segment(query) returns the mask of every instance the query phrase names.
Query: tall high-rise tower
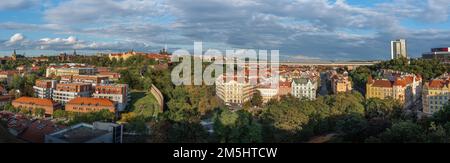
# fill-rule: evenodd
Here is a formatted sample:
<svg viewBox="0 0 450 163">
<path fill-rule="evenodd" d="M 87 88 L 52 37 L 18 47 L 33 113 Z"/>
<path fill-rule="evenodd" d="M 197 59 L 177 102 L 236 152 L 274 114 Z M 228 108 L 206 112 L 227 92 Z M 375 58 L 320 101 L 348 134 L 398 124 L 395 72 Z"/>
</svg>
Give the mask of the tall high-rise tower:
<svg viewBox="0 0 450 163">
<path fill-rule="evenodd" d="M 408 57 L 407 53 L 407 49 L 406 40 L 404 39 L 398 39 L 400 40 L 391 41 L 391 59 L 406 58 Z"/>
</svg>

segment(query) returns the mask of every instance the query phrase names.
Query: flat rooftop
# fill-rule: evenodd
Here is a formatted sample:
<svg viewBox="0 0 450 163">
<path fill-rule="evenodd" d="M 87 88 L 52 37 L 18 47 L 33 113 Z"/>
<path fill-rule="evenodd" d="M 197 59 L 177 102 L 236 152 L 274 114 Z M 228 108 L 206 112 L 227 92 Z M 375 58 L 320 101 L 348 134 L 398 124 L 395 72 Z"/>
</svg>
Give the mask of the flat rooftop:
<svg viewBox="0 0 450 163">
<path fill-rule="evenodd" d="M 93 139 L 106 134 L 108 133 L 108 131 L 95 129 L 87 126 L 81 125 L 80 127 L 74 128 L 69 130 L 65 132 L 59 133 L 55 135 L 53 135 L 51 136 L 67 142 L 72 143 L 83 143 L 85 142 Z"/>
</svg>

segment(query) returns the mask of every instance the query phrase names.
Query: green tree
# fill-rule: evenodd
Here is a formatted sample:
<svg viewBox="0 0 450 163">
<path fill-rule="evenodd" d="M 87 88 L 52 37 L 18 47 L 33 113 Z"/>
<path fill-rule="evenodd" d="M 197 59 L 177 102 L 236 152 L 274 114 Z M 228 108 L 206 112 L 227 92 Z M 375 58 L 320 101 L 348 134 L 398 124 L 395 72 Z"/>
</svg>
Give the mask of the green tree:
<svg viewBox="0 0 450 163">
<path fill-rule="evenodd" d="M 261 96 L 261 92 L 257 90 L 253 95 L 251 99 L 251 103 L 253 107 L 254 106 L 261 107 L 263 104 L 263 97 Z"/>
<path fill-rule="evenodd" d="M 58 118 L 56 119 L 61 118 L 68 118 L 68 114 L 65 110 L 57 109 L 59 110 L 55 110 L 53 114 L 53 118 Z"/>
<path fill-rule="evenodd" d="M 41 108 L 35 108 L 37 109 L 33 109 L 32 112 L 34 116 L 43 117 L 45 116 L 45 109 Z"/>
<path fill-rule="evenodd" d="M 449 138 L 446 131 L 443 126 L 439 125 L 437 125 L 433 122 L 428 129 L 426 140 L 427 143 L 447 143 L 449 142 Z"/>
<path fill-rule="evenodd" d="M 309 117 L 303 113 L 301 109 L 297 108 L 297 105 L 293 104 L 281 103 L 280 104 L 272 105 L 265 109 L 262 114 L 262 122 L 265 136 L 264 137 L 265 141 L 276 142 L 296 142 L 298 139 L 298 133 L 302 130 L 304 125 L 308 123 Z"/>
<path fill-rule="evenodd" d="M 349 115 L 342 117 L 337 123 L 337 130 L 342 136 L 343 134 L 344 139 L 350 141 L 363 142 L 366 136 L 366 132 L 368 127 L 368 123 L 366 119 L 360 115 Z"/>
<path fill-rule="evenodd" d="M 225 143 L 255 143 L 262 142 L 262 127 L 257 121 L 252 118 L 251 114 L 245 111 L 232 112 L 227 109 L 223 109 L 219 111 L 214 119 L 214 135 L 218 142 Z"/>
<path fill-rule="evenodd" d="M 401 114 L 403 107 L 399 102 L 391 98 L 387 99 L 372 98 L 367 100 L 366 100 L 365 104 L 364 102 L 366 112 L 365 110 L 366 117 L 370 119 L 373 118 L 379 117 L 388 119 L 399 118 L 399 114 Z"/>
<path fill-rule="evenodd" d="M 382 142 L 391 143 L 417 143 L 424 142 L 425 135 L 423 134 L 425 133 L 423 129 L 418 125 L 410 121 L 403 121 L 395 123 L 394 123 L 391 128 L 388 129 L 380 135 L 380 139 Z"/>
</svg>

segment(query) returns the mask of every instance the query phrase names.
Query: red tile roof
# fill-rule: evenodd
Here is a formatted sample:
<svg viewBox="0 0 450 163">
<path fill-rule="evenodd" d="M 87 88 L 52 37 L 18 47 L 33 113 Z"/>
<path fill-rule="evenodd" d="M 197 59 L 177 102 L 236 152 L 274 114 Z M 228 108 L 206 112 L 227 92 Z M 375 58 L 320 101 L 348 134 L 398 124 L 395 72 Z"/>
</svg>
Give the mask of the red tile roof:
<svg viewBox="0 0 450 163">
<path fill-rule="evenodd" d="M 149 59 L 170 59 L 170 56 L 168 55 L 154 54 L 148 54 L 145 56 Z"/>
<path fill-rule="evenodd" d="M 388 80 L 374 80 L 373 85 L 373 87 L 392 87 L 392 83 Z"/>
<path fill-rule="evenodd" d="M 450 81 L 440 80 L 431 80 L 429 84 L 429 87 L 432 88 L 442 88 L 450 83 L 448 82 Z"/>
<path fill-rule="evenodd" d="M 73 99 L 68 102 L 67 104 L 78 105 L 92 105 L 109 106 L 115 106 L 114 102 L 108 99 L 98 98 L 91 98 L 83 97 L 79 97 L 74 99 Z"/>
<path fill-rule="evenodd" d="M 280 87 L 291 87 L 292 82 L 286 81 L 287 82 L 282 82 L 280 81 L 279 83 Z"/>
<path fill-rule="evenodd" d="M 18 136 L 21 138 L 29 142 L 34 143 L 44 143 L 45 141 L 45 135 L 55 132 L 64 128 L 64 126 L 58 125 L 50 121 L 46 120 L 36 120 L 29 125 L 27 129 L 26 129 Z"/>
<path fill-rule="evenodd" d="M 406 86 L 408 83 L 407 84 L 407 79 L 396 79 L 393 85 L 395 86 L 399 86 L 406 87 Z"/>
<path fill-rule="evenodd" d="M 53 101 L 49 99 L 44 99 L 28 97 L 21 97 L 13 101 L 14 102 L 29 104 L 39 105 L 44 106 L 54 106 L 56 103 Z"/>
</svg>

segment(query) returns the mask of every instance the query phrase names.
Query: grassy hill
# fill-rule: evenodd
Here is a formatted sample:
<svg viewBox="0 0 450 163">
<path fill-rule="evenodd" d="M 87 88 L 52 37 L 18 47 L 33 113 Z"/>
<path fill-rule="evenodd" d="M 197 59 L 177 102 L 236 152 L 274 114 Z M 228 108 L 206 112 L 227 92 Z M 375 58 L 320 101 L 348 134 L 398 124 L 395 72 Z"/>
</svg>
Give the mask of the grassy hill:
<svg viewBox="0 0 450 163">
<path fill-rule="evenodd" d="M 155 98 L 151 93 L 145 92 L 135 91 L 131 93 L 131 111 L 137 114 L 138 115 L 143 115 L 146 117 L 150 117 L 158 115 L 160 112 L 159 108 L 158 103 Z"/>
</svg>

